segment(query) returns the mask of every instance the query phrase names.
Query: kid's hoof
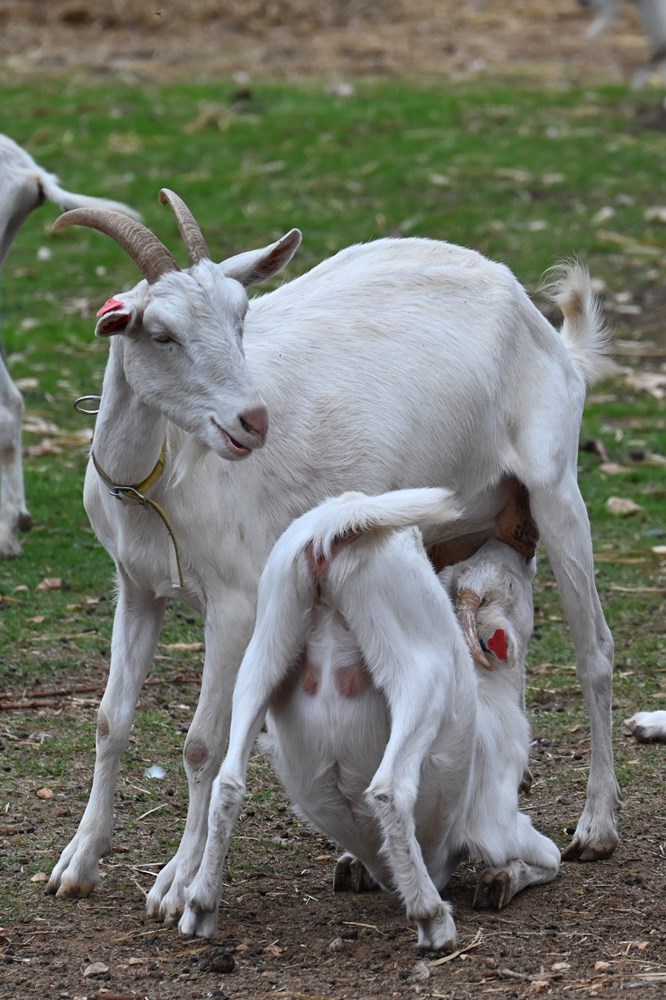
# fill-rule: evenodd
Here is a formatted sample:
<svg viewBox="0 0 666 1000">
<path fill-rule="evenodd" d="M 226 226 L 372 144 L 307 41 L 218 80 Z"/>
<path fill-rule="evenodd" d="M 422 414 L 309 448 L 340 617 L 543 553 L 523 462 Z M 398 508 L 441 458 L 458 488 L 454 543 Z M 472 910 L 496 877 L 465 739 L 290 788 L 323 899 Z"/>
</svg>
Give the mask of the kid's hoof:
<svg viewBox="0 0 666 1000">
<path fill-rule="evenodd" d="M 510 873 L 505 869 L 490 869 L 482 873 L 477 884 L 473 901 L 473 908 L 478 910 L 483 909 L 500 909 L 508 903 L 511 897 L 510 888 Z"/>
</svg>

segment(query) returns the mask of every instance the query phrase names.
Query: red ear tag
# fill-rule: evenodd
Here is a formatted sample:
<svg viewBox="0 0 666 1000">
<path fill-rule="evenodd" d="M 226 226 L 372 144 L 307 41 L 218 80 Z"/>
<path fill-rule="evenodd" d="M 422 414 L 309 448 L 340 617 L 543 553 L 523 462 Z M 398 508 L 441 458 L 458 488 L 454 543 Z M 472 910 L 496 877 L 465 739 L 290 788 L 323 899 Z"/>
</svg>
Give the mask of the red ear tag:
<svg viewBox="0 0 666 1000">
<path fill-rule="evenodd" d="M 124 303 L 114 298 L 111 298 L 105 302 L 103 306 L 97 311 L 96 316 L 99 317 L 108 313 L 125 307 Z"/>
<path fill-rule="evenodd" d="M 507 648 L 506 635 L 504 630 L 498 628 L 492 637 L 488 640 L 487 645 L 490 651 L 491 651 L 496 655 L 499 660 L 506 661 L 507 659 Z"/>
</svg>

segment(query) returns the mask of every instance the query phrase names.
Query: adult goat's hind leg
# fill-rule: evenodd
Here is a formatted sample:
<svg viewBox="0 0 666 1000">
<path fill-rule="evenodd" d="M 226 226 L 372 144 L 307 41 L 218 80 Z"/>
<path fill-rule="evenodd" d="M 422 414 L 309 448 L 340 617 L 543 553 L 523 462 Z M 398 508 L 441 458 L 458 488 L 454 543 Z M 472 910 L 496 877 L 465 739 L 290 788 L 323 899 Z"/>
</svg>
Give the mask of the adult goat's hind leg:
<svg viewBox="0 0 666 1000">
<path fill-rule="evenodd" d="M 47 891 L 62 897 L 88 896 L 100 881 L 99 860 L 111 847 L 113 823 L 113 799 L 122 756 L 127 745 L 140 691 L 153 660 L 164 613 L 165 601 L 153 599 L 136 590 L 119 574 L 119 595 L 114 622 L 109 676 L 98 714 L 96 746 L 96 758 L 90 797 L 74 838 L 63 851 L 47 885 Z"/>
<path fill-rule="evenodd" d="M 522 478 L 529 490 L 531 507 L 554 573 L 575 649 L 577 674 L 589 712 L 591 739 L 591 758 L 586 802 L 571 843 L 563 853 L 564 860 L 592 861 L 610 856 L 619 842 L 615 817 L 620 804 L 619 790 L 614 771 L 612 743 L 612 696 L 613 640 L 602 610 L 595 583 L 591 532 L 586 508 L 576 479 L 575 466 L 564 470 L 561 476 L 531 483 L 530 469 L 526 468 Z"/>
</svg>

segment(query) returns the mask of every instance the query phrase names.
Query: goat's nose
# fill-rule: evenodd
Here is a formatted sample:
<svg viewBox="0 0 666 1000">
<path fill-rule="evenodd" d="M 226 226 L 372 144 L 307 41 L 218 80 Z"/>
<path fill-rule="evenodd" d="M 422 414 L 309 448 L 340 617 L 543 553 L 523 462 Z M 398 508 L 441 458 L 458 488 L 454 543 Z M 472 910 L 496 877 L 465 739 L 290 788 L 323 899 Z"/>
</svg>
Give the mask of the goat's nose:
<svg viewBox="0 0 666 1000">
<path fill-rule="evenodd" d="M 259 444 L 263 444 L 267 435 L 269 422 L 267 408 L 264 406 L 258 406 L 241 414 L 239 418 L 241 424 L 246 431 L 254 435 L 258 440 Z"/>
</svg>

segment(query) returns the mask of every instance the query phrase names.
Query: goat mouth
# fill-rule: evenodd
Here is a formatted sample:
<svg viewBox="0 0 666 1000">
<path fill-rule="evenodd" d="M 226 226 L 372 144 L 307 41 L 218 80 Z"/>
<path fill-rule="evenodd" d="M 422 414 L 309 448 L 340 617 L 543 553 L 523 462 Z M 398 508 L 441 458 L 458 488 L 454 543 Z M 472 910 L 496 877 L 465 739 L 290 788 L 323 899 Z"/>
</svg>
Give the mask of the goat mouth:
<svg viewBox="0 0 666 1000">
<path fill-rule="evenodd" d="M 215 428 L 221 435 L 228 451 L 236 458 L 243 458 L 250 454 L 253 449 L 249 446 L 243 445 L 231 435 L 211 416 L 211 422 Z"/>
</svg>

